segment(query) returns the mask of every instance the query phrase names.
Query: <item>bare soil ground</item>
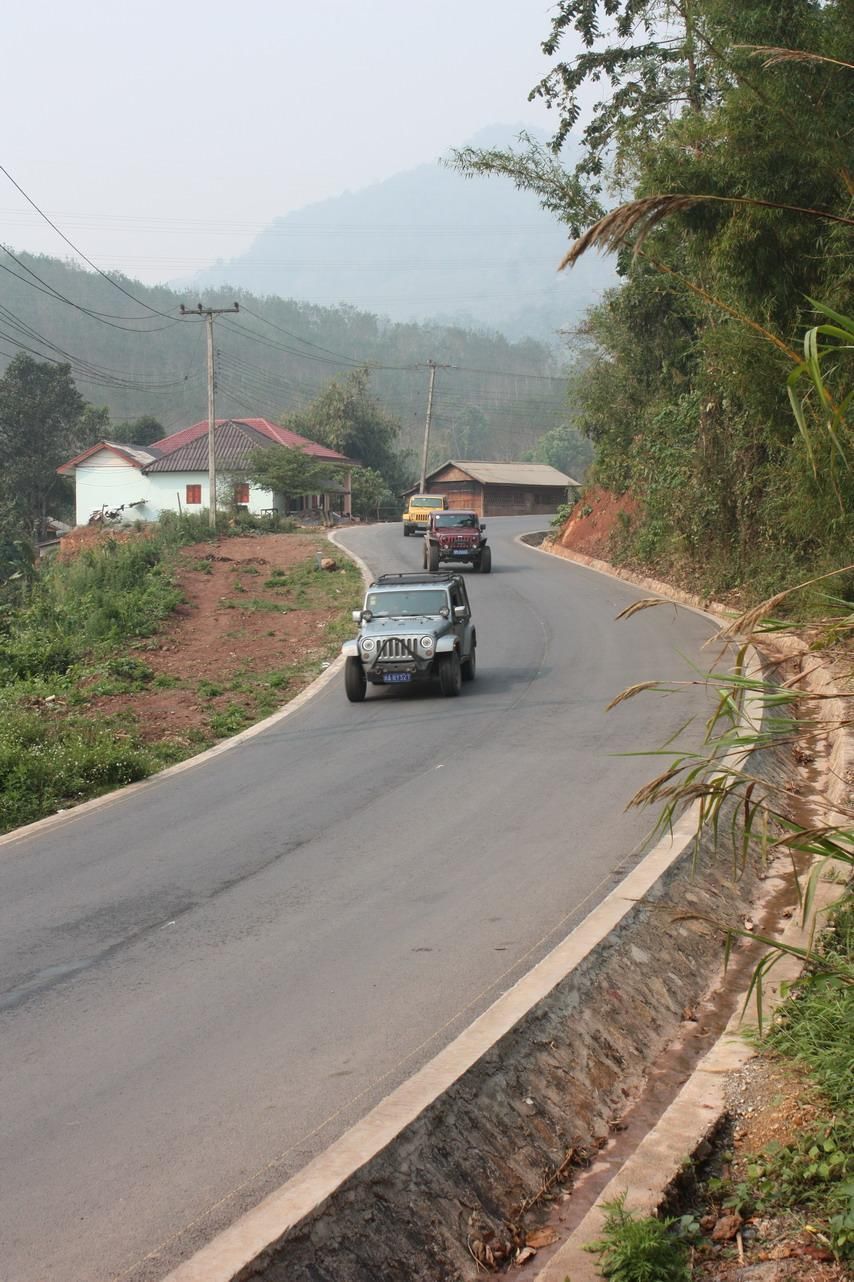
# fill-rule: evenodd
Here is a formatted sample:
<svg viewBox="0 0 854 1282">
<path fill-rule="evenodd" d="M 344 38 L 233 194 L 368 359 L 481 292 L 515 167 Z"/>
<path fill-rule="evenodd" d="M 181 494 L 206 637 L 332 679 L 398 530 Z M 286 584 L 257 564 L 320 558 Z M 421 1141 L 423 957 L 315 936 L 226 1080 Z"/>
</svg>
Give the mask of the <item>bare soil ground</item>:
<svg viewBox="0 0 854 1282">
<path fill-rule="evenodd" d="M 707 1236 L 693 1260 L 693 1282 L 850 1282 L 853 1270 L 837 1262 L 818 1234 L 804 1228 L 802 1218 L 782 1213 L 743 1220 L 711 1200 L 700 1223 Z M 826 1114 L 828 1109 L 804 1075 L 791 1062 L 760 1055 L 731 1076 L 727 1086 L 731 1132 L 718 1173 L 738 1183 L 745 1178 L 748 1162 L 771 1144 L 787 1145 Z"/>
<path fill-rule="evenodd" d="M 292 698 L 319 673 L 320 664 L 334 655 L 336 638 L 329 631 L 350 603 L 351 581 L 340 568 L 323 575 L 322 592 L 306 581 L 304 567 L 313 571 L 318 556 L 328 557 L 335 549 L 319 534 L 269 534 L 226 538 L 181 549 L 177 579 L 186 599 L 155 637 L 135 644 L 132 653 L 152 669 L 155 677 L 140 690 L 94 694 L 86 702 L 93 715 L 124 716 L 135 722 L 135 733 L 146 743 L 169 742 L 179 750 L 223 737 Z"/>
<path fill-rule="evenodd" d="M 585 492 L 581 501 L 575 505 L 569 520 L 561 531 L 558 540 L 561 545 L 573 551 L 601 560 L 609 560 L 613 553 L 613 542 L 623 522 L 633 520 L 638 511 L 638 504 L 629 494 L 618 496 L 596 487 L 591 487 Z"/>
</svg>

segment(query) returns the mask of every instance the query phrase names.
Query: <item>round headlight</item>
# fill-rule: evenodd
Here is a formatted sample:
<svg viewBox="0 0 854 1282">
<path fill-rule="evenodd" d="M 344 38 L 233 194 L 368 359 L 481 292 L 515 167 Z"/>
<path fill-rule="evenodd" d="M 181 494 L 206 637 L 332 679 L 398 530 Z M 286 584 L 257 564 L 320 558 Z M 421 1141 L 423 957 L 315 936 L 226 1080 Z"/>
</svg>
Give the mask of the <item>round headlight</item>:
<svg viewBox="0 0 854 1282">
<path fill-rule="evenodd" d="M 364 637 L 361 642 L 361 647 L 364 652 L 372 652 L 376 647 L 376 640 L 371 637 Z"/>
<path fill-rule="evenodd" d="M 420 645 L 425 650 L 429 650 L 433 648 L 434 641 L 432 636 L 424 636 L 420 638 Z"/>
</svg>

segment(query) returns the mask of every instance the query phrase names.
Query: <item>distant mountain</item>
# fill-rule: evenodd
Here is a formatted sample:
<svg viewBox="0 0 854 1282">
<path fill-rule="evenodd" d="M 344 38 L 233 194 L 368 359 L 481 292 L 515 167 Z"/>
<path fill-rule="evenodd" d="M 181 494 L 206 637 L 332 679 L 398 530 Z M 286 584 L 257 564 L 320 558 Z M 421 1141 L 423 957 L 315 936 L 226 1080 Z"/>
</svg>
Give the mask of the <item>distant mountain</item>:
<svg viewBox="0 0 854 1282">
<path fill-rule="evenodd" d="M 584 312 L 616 278 L 611 261 L 585 255 L 571 273 L 558 274 L 556 269 L 569 243 L 566 229 L 541 209 L 534 195 L 517 191 L 509 180 L 501 178 L 466 179 L 439 164 L 424 164 L 361 190 L 316 203 L 276 219 L 240 257 L 218 263 L 194 277 L 193 287 L 229 286 L 325 306 L 348 305 L 402 322 L 431 320 L 498 331 L 512 339 L 531 337 L 553 341 L 557 330 L 575 327 Z M 495 126 L 473 138 L 472 145 L 487 146 L 511 142 L 520 131 Z"/>
</svg>

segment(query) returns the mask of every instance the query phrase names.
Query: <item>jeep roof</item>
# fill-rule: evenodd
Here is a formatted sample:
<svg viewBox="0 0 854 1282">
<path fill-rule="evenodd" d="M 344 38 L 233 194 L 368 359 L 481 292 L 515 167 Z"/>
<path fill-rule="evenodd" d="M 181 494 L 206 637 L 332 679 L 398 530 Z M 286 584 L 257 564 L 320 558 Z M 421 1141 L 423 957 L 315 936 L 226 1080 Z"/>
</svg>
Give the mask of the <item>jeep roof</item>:
<svg viewBox="0 0 854 1282">
<path fill-rule="evenodd" d="M 371 597 L 387 594 L 399 605 L 405 605 L 409 608 L 400 611 L 402 615 L 416 614 L 421 611 L 412 608 L 422 594 L 425 598 L 424 614 L 438 614 L 442 606 L 437 606 L 436 589 L 457 587 L 463 602 L 468 603 L 468 596 L 462 576 L 453 572 L 411 572 L 381 575 L 368 586 L 365 597 L 366 607 L 377 617 L 383 612 L 368 604 Z"/>
</svg>

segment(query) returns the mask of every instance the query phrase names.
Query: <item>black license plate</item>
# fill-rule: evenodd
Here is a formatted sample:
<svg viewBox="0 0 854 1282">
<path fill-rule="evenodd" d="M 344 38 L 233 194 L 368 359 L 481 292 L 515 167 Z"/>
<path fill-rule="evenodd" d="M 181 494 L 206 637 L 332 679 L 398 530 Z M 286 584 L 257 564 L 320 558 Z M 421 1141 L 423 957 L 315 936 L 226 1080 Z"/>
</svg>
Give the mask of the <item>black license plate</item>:
<svg viewBox="0 0 854 1282">
<path fill-rule="evenodd" d="M 383 683 L 392 683 L 409 682 L 411 679 L 411 674 L 406 672 L 400 673 L 383 673 Z"/>
</svg>

